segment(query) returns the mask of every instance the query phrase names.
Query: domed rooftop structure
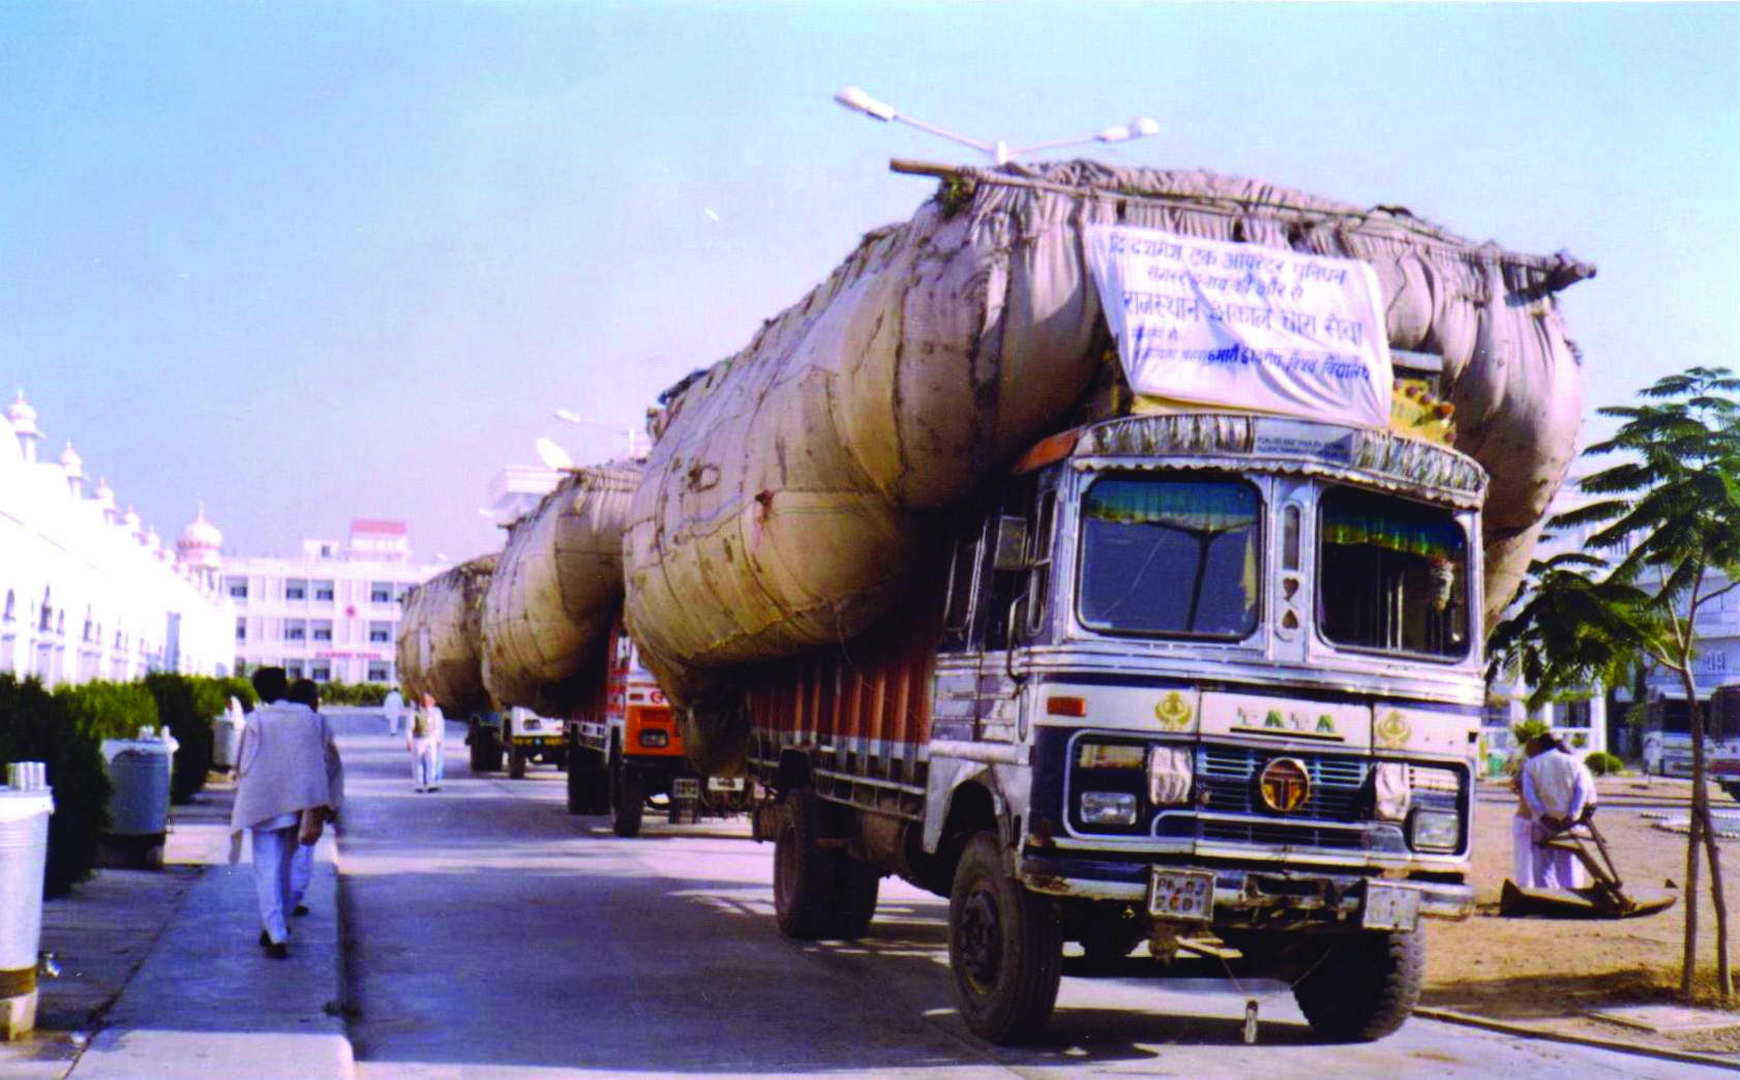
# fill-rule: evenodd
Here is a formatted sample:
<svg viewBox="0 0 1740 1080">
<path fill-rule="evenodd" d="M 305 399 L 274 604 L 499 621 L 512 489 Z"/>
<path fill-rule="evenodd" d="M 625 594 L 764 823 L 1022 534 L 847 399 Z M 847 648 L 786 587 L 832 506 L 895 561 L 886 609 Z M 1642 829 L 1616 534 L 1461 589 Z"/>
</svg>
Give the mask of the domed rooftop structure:
<svg viewBox="0 0 1740 1080">
<path fill-rule="evenodd" d="M 113 510 L 116 506 L 116 494 L 105 478 L 100 478 L 92 496 L 103 510 Z"/>
<path fill-rule="evenodd" d="M 84 474 L 82 456 L 78 454 L 69 440 L 66 444 L 59 458 L 59 462 L 70 478 L 82 478 Z"/>
<path fill-rule="evenodd" d="M 32 435 L 40 437 L 41 433 L 36 424 L 38 413 L 26 400 L 22 388 L 17 390 L 14 402 L 5 409 L 5 414 L 18 435 Z"/>
<path fill-rule="evenodd" d="M 222 532 L 205 517 L 203 503 L 200 503 L 196 518 L 183 529 L 176 543 L 177 550 L 185 554 L 201 551 L 215 551 L 221 548 L 223 540 Z"/>
</svg>

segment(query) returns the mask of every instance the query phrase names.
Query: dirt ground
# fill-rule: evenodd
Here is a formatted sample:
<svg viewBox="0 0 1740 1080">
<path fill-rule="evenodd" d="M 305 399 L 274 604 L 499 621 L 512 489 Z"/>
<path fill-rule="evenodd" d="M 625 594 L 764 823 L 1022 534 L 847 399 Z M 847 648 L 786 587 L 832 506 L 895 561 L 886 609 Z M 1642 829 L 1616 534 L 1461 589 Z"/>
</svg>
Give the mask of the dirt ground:
<svg viewBox="0 0 1740 1080">
<path fill-rule="evenodd" d="M 1476 811 L 1474 879 L 1481 913 L 1461 923 L 1429 922 L 1425 1004 L 1525 1023 L 1574 1016 L 1595 1005 L 1676 1001 L 1686 909 L 1684 894 L 1686 839 L 1684 832 L 1657 828 L 1659 817 L 1684 816 L 1690 800 L 1689 782 L 1661 778 L 1613 777 L 1600 780 L 1602 810 L 1597 819 L 1627 885 L 1657 888 L 1670 881 L 1683 888 L 1675 907 L 1651 916 L 1617 920 L 1500 917 L 1496 912 L 1501 886 L 1511 867 L 1510 806 L 1483 798 Z M 1714 969 L 1714 920 L 1706 867 L 1699 883 L 1700 962 L 1707 1000 Z M 1740 840 L 1719 842 L 1727 883 L 1726 906 L 1731 915 L 1740 914 Z M 1740 1052 L 1740 1029 L 1675 1040 L 1677 1045 L 1715 1052 Z M 1712 788 L 1712 808 L 1740 810 L 1740 805 Z M 1674 803 L 1664 810 L 1639 804 Z"/>
</svg>

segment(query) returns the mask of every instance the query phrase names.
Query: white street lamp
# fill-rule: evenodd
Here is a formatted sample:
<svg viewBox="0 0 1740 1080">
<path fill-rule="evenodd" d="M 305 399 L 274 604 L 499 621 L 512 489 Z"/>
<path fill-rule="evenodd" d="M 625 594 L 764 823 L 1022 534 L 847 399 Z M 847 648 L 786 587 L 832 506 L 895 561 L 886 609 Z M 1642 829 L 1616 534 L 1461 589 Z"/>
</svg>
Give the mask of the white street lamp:
<svg viewBox="0 0 1740 1080">
<path fill-rule="evenodd" d="M 1108 143 L 1127 141 L 1156 134 L 1159 130 L 1159 123 L 1150 117 L 1136 117 L 1126 124 L 1109 127 L 1090 135 L 1046 142 L 1015 149 L 1010 149 L 1003 140 L 987 143 L 965 137 L 904 115 L 891 106 L 874 98 L 856 86 L 845 86 L 834 95 L 834 100 L 842 106 L 884 122 L 896 121 L 992 155 L 996 164 L 1001 165 L 1031 152 L 1096 141 Z"/>
<path fill-rule="evenodd" d="M 569 409 L 559 407 L 552 412 L 555 418 L 571 424 L 599 427 L 626 433 L 628 446 L 628 454 L 631 459 L 636 456 L 638 448 L 637 433 L 632 426 L 624 427 L 587 418 Z"/>
</svg>

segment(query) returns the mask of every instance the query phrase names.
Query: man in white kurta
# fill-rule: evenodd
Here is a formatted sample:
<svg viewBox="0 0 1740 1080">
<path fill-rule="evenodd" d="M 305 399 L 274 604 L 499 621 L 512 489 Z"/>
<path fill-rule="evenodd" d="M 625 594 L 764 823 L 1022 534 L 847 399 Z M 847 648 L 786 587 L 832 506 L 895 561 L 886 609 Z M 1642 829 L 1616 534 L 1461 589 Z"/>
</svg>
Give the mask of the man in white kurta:
<svg viewBox="0 0 1740 1080">
<path fill-rule="evenodd" d="M 1593 774 L 1562 742 L 1549 736 L 1539 736 L 1528 744 L 1528 758 L 1523 767 L 1523 797 L 1535 819 L 1537 842 L 1543 845 L 1539 853 L 1538 880 L 1542 886 L 1550 888 L 1578 888 L 1582 883 L 1574 852 L 1544 846 L 1545 840 L 1579 821 L 1595 807 L 1596 787 Z"/>
<path fill-rule="evenodd" d="M 399 690 L 395 687 L 388 691 L 383 700 L 383 709 L 387 722 L 389 735 L 397 735 L 402 721 L 404 710 L 404 700 Z"/>
<path fill-rule="evenodd" d="M 275 959 L 287 956 L 287 914 L 293 905 L 292 868 L 302 811 L 316 809 L 335 815 L 342 801 L 342 767 L 331 730 L 322 716 L 305 705 L 280 700 L 286 683 L 283 668 L 262 668 L 253 675 L 262 703 L 249 717 L 237 750 L 237 791 L 231 819 L 233 861 L 239 854 L 240 836 L 245 830 L 252 840 L 254 875 L 261 922 L 260 942 Z"/>
</svg>

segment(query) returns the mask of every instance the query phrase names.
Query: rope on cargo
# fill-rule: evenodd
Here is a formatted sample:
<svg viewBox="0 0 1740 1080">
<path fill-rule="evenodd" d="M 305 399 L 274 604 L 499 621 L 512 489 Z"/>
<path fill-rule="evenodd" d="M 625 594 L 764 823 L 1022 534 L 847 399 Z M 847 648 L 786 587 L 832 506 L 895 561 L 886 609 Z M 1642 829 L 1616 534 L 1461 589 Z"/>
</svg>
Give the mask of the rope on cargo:
<svg viewBox="0 0 1740 1080">
<path fill-rule="evenodd" d="M 1168 194 L 1161 192 L 1136 192 L 1072 186 L 1051 181 L 985 170 L 974 166 L 956 166 L 892 158 L 890 168 L 893 172 L 1050 192 L 1080 198 L 1130 200 L 1236 218 L 1253 207 L 1285 211 L 1301 223 L 1339 220 L 1362 223 L 1376 222 L 1408 232 L 1471 263 L 1495 254 L 1500 264 L 1545 274 L 1547 281 L 1526 293 L 1557 292 L 1576 282 L 1596 276 L 1597 267 L 1562 253 L 1549 257 L 1493 250 L 1460 239 L 1414 217 L 1389 214 L 1375 218 L 1371 212 L 1341 212 L 1266 200 Z"/>
</svg>

